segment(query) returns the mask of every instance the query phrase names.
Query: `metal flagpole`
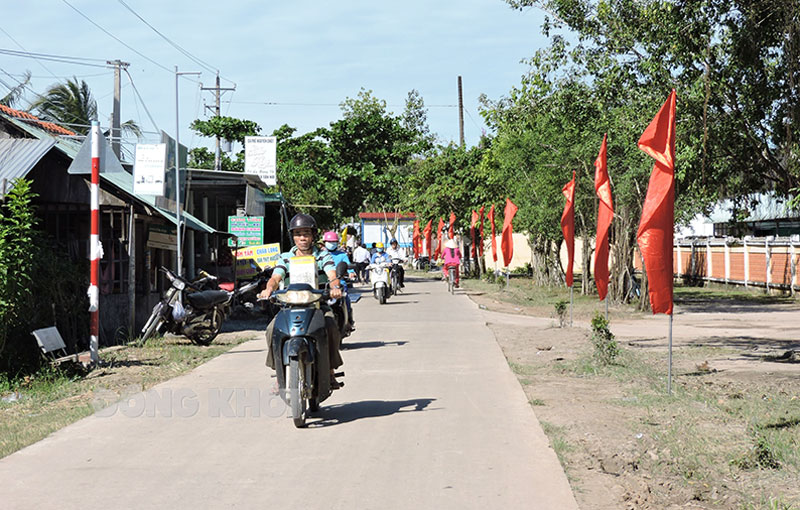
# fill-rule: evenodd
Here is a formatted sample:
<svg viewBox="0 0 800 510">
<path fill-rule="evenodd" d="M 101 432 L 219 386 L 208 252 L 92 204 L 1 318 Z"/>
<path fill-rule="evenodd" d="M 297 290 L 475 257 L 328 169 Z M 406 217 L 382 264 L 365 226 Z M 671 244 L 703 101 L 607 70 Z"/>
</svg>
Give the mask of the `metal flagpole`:
<svg viewBox="0 0 800 510">
<path fill-rule="evenodd" d="M 179 79 L 180 75 L 200 75 L 203 73 L 197 72 L 178 72 L 178 66 L 175 66 L 175 104 L 176 122 L 175 145 L 175 163 L 176 209 L 177 231 L 177 275 L 182 276 L 182 245 L 181 240 L 182 236 L 181 227 L 181 213 L 180 190 L 180 160 L 179 125 L 180 127 L 178 101 Z M 191 256 L 195 256 L 192 252 Z"/>
<path fill-rule="evenodd" d="M 605 299 L 604 298 L 605 306 L 605 317 L 607 323 L 608 321 L 609 313 L 608 300 L 607 295 Z"/>
<path fill-rule="evenodd" d="M 574 326 L 573 325 L 573 300 L 574 302 L 573 295 L 573 291 L 574 287 L 570 285 L 570 327 Z"/>
<path fill-rule="evenodd" d="M 673 320 L 673 316 L 671 313 L 669 316 L 669 326 L 668 349 L 668 380 L 667 382 L 668 394 L 671 395 L 672 361 L 672 338 Z"/>
<path fill-rule="evenodd" d="M 92 121 L 91 130 L 91 174 L 90 197 L 91 221 L 90 244 L 90 285 L 88 291 L 90 304 L 89 308 L 90 316 L 90 358 L 92 364 L 97 364 L 99 360 L 99 260 L 101 256 L 101 248 L 99 238 L 99 181 L 100 159 L 100 129 L 98 121 Z"/>
</svg>

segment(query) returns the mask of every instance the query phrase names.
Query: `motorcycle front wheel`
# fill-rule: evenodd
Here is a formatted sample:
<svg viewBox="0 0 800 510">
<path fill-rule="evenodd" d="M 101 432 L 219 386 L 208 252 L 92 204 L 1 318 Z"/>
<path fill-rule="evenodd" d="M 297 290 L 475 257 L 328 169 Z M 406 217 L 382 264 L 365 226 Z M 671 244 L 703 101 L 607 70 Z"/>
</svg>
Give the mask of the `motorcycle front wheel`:
<svg viewBox="0 0 800 510">
<path fill-rule="evenodd" d="M 164 304 L 163 302 L 159 302 L 154 308 L 149 319 L 143 328 L 142 332 L 141 341 L 144 342 L 154 334 L 159 328 L 163 322 L 162 311 Z"/>
<path fill-rule="evenodd" d="M 305 400 L 303 397 L 304 373 L 304 365 L 297 359 L 290 360 L 287 389 L 289 393 L 290 407 L 291 416 L 295 427 L 300 428 L 305 426 L 306 411 Z"/>
<path fill-rule="evenodd" d="M 376 292 L 377 292 L 377 297 L 380 304 L 382 305 L 386 303 L 386 288 L 384 287 L 379 287 Z"/>
</svg>

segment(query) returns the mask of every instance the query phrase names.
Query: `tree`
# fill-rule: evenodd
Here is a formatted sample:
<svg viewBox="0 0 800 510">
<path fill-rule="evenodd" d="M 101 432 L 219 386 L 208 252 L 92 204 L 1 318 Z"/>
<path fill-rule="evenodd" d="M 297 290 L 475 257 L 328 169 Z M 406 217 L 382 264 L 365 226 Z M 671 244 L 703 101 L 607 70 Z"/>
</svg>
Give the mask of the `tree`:
<svg viewBox="0 0 800 510">
<path fill-rule="evenodd" d="M 13 108 L 21 99 L 26 87 L 30 84 L 31 73 L 30 71 L 26 71 L 22 80 L 15 86 L 9 88 L 9 92 L 4 97 L 0 98 L 0 104 Z"/>
<path fill-rule="evenodd" d="M 257 136 L 262 130 L 255 121 L 223 116 L 216 116 L 206 120 L 195 119 L 189 127 L 202 136 L 213 138 L 219 137 L 226 140 L 237 142 L 244 146 L 246 136 Z M 190 165 L 195 168 L 215 169 L 215 155 L 204 147 L 190 149 Z M 221 166 L 223 171 L 231 171 L 244 172 L 244 147 L 236 155 L 236 160 L 225 154 L 221 154 Z"/>
</svg>

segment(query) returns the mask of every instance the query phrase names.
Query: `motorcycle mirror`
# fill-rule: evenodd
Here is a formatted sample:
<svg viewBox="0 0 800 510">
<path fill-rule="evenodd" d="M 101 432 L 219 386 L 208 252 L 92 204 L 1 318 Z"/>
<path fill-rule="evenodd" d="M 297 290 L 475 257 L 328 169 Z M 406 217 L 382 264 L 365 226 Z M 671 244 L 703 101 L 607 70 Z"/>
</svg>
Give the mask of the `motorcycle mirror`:
<svg viewBox="0 0 800 510">
<path fill-rule="evenodd" d="M 336 266 L 336 272 L 337 278 L 341 278 L 345 276 L 346 276 L 348 270 L 348 266 L 346 262 L 342 261 Z"/>
</svg>

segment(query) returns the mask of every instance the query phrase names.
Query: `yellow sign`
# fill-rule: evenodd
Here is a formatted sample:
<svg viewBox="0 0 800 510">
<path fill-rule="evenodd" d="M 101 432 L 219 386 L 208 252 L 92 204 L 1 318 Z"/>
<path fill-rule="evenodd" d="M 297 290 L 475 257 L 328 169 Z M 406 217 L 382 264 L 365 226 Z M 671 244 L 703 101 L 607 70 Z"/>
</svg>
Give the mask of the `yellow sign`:
<svg viewBox="0 0 800 510">
<path fill-rule="evenodd" d="M 292 284 L 306 283 L 315 288 L 317 287 L 317 267 L 315 257 L 311 256 L 299 256 L 290 258 L 289 278 Z"/>
<path fill-rule="evenodd" d="M 279 243 L 272 243 L 263 245 L 251 246 L 238 249 L 235 254 L 236 260 L 236 278 L 239 279 L 253 277 L 268 267 L 274 267 L 280 259 L 280 247 Z"/>
</svg>

